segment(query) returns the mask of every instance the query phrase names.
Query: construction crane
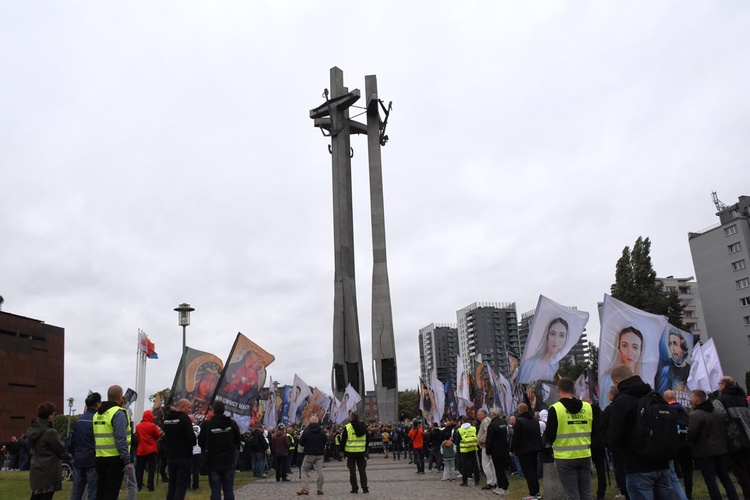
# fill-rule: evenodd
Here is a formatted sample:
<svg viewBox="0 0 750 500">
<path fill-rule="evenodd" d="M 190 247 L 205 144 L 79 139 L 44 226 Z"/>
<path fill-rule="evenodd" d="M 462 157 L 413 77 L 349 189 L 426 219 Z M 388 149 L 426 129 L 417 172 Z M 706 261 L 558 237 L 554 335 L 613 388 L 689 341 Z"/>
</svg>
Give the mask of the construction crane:
<svg viewBox="0 0 750 500">
<path fill-rule="evenodd" d="M 712 198 L 718 212 L 725 210 L 727 207 L 722 201 L 718 199 L 717 193 L 714 191 L 712 191 Z"/>
</svg>

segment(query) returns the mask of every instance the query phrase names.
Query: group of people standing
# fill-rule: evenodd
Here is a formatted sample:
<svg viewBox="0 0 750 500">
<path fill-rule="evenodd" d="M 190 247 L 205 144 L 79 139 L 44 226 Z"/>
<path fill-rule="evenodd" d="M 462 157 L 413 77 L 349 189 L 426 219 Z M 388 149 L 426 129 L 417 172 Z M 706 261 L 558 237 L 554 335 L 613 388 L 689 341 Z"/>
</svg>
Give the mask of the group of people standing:
<svg viewBox="0 0 750 500">
<path fill-rule="evenodd" d="M 197 426 L 191 413 L 191 402 L 186 399 L 180 400 L 166 412 L 160 426 L 156 424 L 153 412 L 146 410 L 140 423 L 134 429 L 131 417 L 124 405 L 123 389 L 115 384 L 107 390 L 107 400 L 103 402 L 100 393 L 90 393 L 86 399 L 87 411 L 77 419 L 69 447 L 64 446 L 57 431 L 51 426 L 56 406 L 51 403 L 42 403 L 38 409 L 38 417 L 28 432 L 32 449 L 30 480 L 33 500 L 48 500 L 62 488 L 62 460 L 72 459 L 74 466 L 73 486 L 70 500 L 117 500 L 124 481 L 128 500 L 133 500 L 144 485 L 144 472 L 149 471 L 145 487 L 154 492 L 154 479 L 160 443 L 166 451 L 168 485 L 167 500 L 184 500 L 193 473 L 197 473 L 196 458 L 204 455 L 207 463 L 205 472 L 208 476 L 212 499 L 220 499 L 222 491 L 226 500 L 234 499 L 233 487 L 235 467 L 240 440 L 239 426 L 225 414 L 224 403 L 214 402 L 212 415 Z M 198 454 L 194 452 L 196 445 L 203 451 Z"/>
</svg>

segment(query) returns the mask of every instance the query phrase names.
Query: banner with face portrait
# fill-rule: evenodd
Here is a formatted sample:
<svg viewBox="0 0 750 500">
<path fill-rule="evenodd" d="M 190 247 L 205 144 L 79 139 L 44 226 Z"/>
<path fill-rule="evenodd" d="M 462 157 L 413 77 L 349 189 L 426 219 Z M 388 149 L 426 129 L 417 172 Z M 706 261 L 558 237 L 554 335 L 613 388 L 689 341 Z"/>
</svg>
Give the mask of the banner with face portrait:
<svg viewBox="0 0 750 500">
<path fill-rule="evenodd" d="M 445 390 L 444 385 L 437 377 L 435 371 L 433 371 L 430 381 L 430 387 L 433 405 L 432 412 L 433 422 L 441 423 L 445 410 Z"/>
<path fill-rule="evenodd" d="M 444 384 L 445 403 L 446 407 L 447 415 L 451 420 L 457 419 L 460 415 L 458 411 L 457 400 L 452 385 L 451 387 L 450 379 L 447 379 Z"/>
<path fill-rule="evenodd" d="M 460 355 L 457 354 L 457 363 L 456 361 L 457 371 L 456 379 L 457 386 L 456 390 L 457 410 L 459 415 L 465 415 L 469 407 L 472 406 L 470 391 L 470 387 L 469 378 L 464 370 L 463 361 Z"/>
<path fill-rule="evenodd" d="M 690 407 L 690 389 L 688 382 L 690 371 L 694 339 L 693 335 L 668 324 L 663 333 L 659 346 L 660 361 L 655 380 L 655 390 L 662 394 L 668 390 L 674 391 L 676 399 L 686 408 Z"/>
<path fill-rule="evenodd" d="M 313 388 L 311 394 L 307 399 L 302 410 L 300 418 L 302 426 L 305 427 L 309 424 L 310 418 L 316 415 L 321 423 L 329 410 L 330 402 L 330 398 L 317 388 Z"/>
<path fill-rule="evenodd" d="M 419 381 L 419 394 L 420 398 L 419 403 L 419 408 L 422 412 L 422 416 L 426 422 L 431 423 L 433 420 L 433 406 L 432 391 L 425 381 L 420 376 Z"/>
<path fill-rule="evenodd" d="M 223 366 L 222 360 L 214 354 L 187 347 L 179 366 L 173 382 L 168 405 L 172 405 L 182 398 L 191 400 L 191 412 L 198 421 L 202 420 L 208 411 L 215 390 L 219 381 Z"/>
<path fill-rule="evenodd" d="M 312 395 L 312 391 L 307 383 L 296 374 L 295 374 L 291 392 L 288 398 L 288 409 L 286 414 L 285 423 L 289 425 L 296 423 L 300 423 L 302 420 L 302 412 L 306 403 L 307 398 Z"/>
<path fill-rule="evenodd" d="M 598 375 L 600 400 L 599 404 L 603 410 L 609 403 L 608 393 L 613 384 L 611 373 L 614 368 L 620 365 L 626 365 L 645 382 L 653 386 L 659 363 L 659 344 L 667 324 L 666 317 L 645 312 L 605 294 L 601 315 L 601 329 L 599 347 Z"/>
<path fill-rule="evenodd" d="M 238 333 L 216 389 L 214 399 L 224 402 L 226 406 L 226 410 L 237 422 L 242 432 L 250 428 L 253 413 L 258 413 L 256 404 L 266 380 L 266 369 L 276 358 L 242 334 Z"/>
<path fill-rule="evenodd" d="M 266 401 L 266 407 L 263 421 L 263 425 L 267 428 L 275 428 L 277 424 L 277 400 L 276 389 L 273 384 L 273 379 L 269 376 L 269 384 L 268 397 Z"/>
<path fill-rule="evenodd" d="M 581 400 L 588 399 L 594 400 L 591 388 L 592 386 L 590 378 L 590 371 L 587 367 L 575 381 L 574 392 L 575 397 Z"/>
<path fill-rule="evenodd" d="M 589 319 L 589 313 L 563 306 L 545 297 L 540 295 L 521 363 L 518 379 L 519 383 L 528 383 L 539 380 L 554 380 L 561 360 L 579 340 Z"/>
</svg>

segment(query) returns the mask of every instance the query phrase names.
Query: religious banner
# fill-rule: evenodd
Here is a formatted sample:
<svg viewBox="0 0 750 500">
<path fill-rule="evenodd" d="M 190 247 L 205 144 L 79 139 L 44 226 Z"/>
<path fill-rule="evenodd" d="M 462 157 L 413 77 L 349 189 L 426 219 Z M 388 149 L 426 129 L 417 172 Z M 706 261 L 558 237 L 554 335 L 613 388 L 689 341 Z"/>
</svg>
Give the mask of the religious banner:
<svg viewBox="0 0 750 500">
<path fill-rule="evenodd" d="M 340 406 L 338 418 L 340 423 L 346 422 L 348 420 L 349 412 L 354 411 L 357 405 L 361 400 L 361 396 L 351 384 L 347 384 Z"/>
<path fill-rule="evenodd" d="M 420 376 L 419 381 L 419 396 L 420 394 L 419 408 L 422 412 L 422 416 L 427 423 L 431 423 L 433 419 L 432 415 L 433 411 L 433 404 L 432 391 L 425 381 Z"/>
<path fill-rule="evenodd" d="M 489 376 L 493 390 L 493 409 L 497 409 L 501 411 L 501 414 L 505 416 L 512 415 L 515 411 L 513 397 L 513 392 L 509 381 L 501 374 L 496 373 L 491 366 L 488 366 L 488 370 Z"/>
<path fill-rule="evenodd" d="M 459 415 L 465 415 L 468 408 L 472 405 L 470 393 L 469 382 L 467 375 L 465 372 L 461 356 L 457 354 L 457 360 L 456 364 L 457 370 L 456 381 L 456 390 L 457 410 Z"/>
<path fill-rule="evenodd" d="M 528 383 L 539 380 L 551 381 L 555 379 L 561 359 L 565 357 L 573 346 L 575 346 L 584 330 L 589 318 L 589 313 L 563 306 L 545 297 L 540 295 L 522 359 L 518 379 L 519 383 Z"/>
<path fill-rule="evenodd" d="M 253 412 L 258 413 L 256 404 L 266 380 L 266 369 L 276 358 L 241 333 L 238 333 L 228 358 L 215 392 L 214 399 L 221 401 L 226 404 L 226 409 L 237 422 L 242 432 L 250 428 Z"/>
<path fill-rule="evenodd" d="M 317 416 L 320 422 L 322 422 L 329 409 L 330 401 L 329 397 L 317 388 L 313 388 L 312 393 L 308 398 L 301 413 L 301 422 L 303 427 L 306 427 L 309 423 L 310 418 L 313 416 Z"/>
<path fill-rule="evenodd" d="M 593 399 L 592 394 L 590 376 L 590 370 L 587 368 L 582 372 L 580 376 L 576 379 L 574 389 L 574 394 L 576 398 L 581 400 L 588 399 Z"/>
<path fill-rule="evenodd" d="M 291 392 L 288 401 L 288 409 L 285 415 L 286 415 L 285 422 L 289 425 L 296 423 L 300 423 L 302 420 L 302 412 L 305 405 L 305 401 L 312 393 L 309 385 L 296 374 L 295 374 Z"/>
<path fill-rule="evenodd" d="M 329 397 L 329 408 L 330 408 L 328 417 L 331 423 L 336 424 L 338 423 L 338 419 L 341 402 L 334 396 Z"/>
<path fill-rule="evenodd" d="M 444 385 L 437 377 L 434 370 L 431 377 L 430 386 L 432 401 L 432 414 L 433 422 L 441 423 L 445 410 L 445 398 Z"/>
<path fill-rule="evenodd" d="M 483 361 L 481 353 L 474 358 L 473 363 L 473 405 L 475 413 L 478 409 L 483 409 L 489 413 L 487 403 L 489 387 L 489 377 L 486 373 L 485 365 Z M 474 418 L 475 414 L 473 412 L 469 417 Z"/>
<path fill-rule="evenodd" d="M 645 312 L 605 294 L 601 316 L 601 329 L 599 347 L 599 404 L 602 409 L 609 405 L 608 391 L 613 384 L 611 374 L 614 368 L 621 365 L 626 365 L 645 382 L 653 386 L 659 362 L 659 344 L 667 324 L 666 317 Z"/>
<path fill-rule="evenodd" d="M 212 397 L 219 381 L 223 366 L 222 360 L 214 354 L 187 347 L 174 379 L 167 405 L 173 405 L 180 399 L 188 399 L 191 403 L 191 412 L 199 422 L 204 418 L 212 401 Z M 186 366 L 185 372 L 181 369 Z"/>
<path fill-rule="evenodd" d="M 269 384 L 268 397 L 266 401 L 266 405 L 263 424 L 266 428 L 271 429 L 275 428 L 277 424 L 277 400 L 276 389 L 273 384 L 273 379 L 269 376 Z"/>
<path fill-rule="evenodd" d="M 659 346 L 660 362 L 655 381 L 655 390 L 662 394 L 667 390 L 674 390 L 677 401 L 687 408 L 691 407 L 690 398 L 691 389 L 688 384 L 688 379 L 690 371 L 694 339 L 693 335 L 668 324 L 663 333 Z"/>
<path fill-rule="evenodd" d="M 458 411 L 457 399 L 449 378 L 445 382 L 444 387 L 445 401 L 448 419 L 449 418 L 453 420 L 457 419 L 460 415 Z"/>
</svg>

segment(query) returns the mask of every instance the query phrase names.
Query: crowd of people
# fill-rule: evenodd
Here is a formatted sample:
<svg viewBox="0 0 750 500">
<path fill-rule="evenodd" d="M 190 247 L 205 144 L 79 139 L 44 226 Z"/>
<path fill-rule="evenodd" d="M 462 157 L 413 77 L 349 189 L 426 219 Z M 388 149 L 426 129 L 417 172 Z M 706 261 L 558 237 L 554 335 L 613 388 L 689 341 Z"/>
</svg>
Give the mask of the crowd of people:
<svg viewBox="0 0 750 500">
<path fill-rule="evenodd" d="M 608 395 L 610 404 L 602 411 L 595 402 L 576 399 L 574 381 L 563 377 L 556 383 L 560 400 L 539 412 L 521 402 L 513 415 L 502 415 L 499 410 L 478 409 L 475 414 L 428 425 L 420 419 L 365 424 L 354 411 L 344 426 L 321 422 L 313 415 L 307 426 L 278 424 L 273 430 L 257 426 L 243 433 L 220 401 L 214 402 L 207 418 L 196 423 L 189 399 L 178 400 L 166 411 L 146 410 L 136 427 L 125 408 L 122 387 L 110 386 L 105 402 L 97 392 L 86 397 L 86 412 L 78 418 L 66 448 L 51 423 L 56 410 L 52 403 L 40 404 L 36 421 L 21 440 L 14 439 L 2 448 L 6 468 L 23 470 L 27 461 L 33 500 L 48 500 L 61 488 L 61 462 L 70 459 L 75 468 L 71 500 L 116 500 L 124 485 L 129 500 L 145 487 L 154 492 L 156 478 L 168 483 L 167 500 L 184 499 L 188 488 L 198 489 L 201 475 L 207 475 L 212 499 L 232 499 L 235 471 L 252 471 L 255 477 L 273 477 L 280 482 L 290 481 L 293 467 L 298 469 L 301 488 L 297 495 L 324 494 L 324 462 L 346 460 L 352 493 L 368 493 L 367 463 L 374 456 L 415 466 L 415 473 L 440 472 L 439 480 L 480 487 L 482 474 L 486 479 L 483 489 L 505 496 L 510 490 L 509 474 L 524 478 L 528 492 L 525 500 L 542 498 L 540 483 L 548 463 L 555 470 L 561 498 L 586 500 L 605 498 L 610 467 L 614 470 L 616 497 L 630 499 L 692 499 L 694 468 L 700 471 L 711 500 L 740 498 L 729 473 L 734 475 L 745 499 L 750 498 L 750 443 L 737 440 L 728 429 L 734 424 L 750 429 L 747 394 L 729 377 L 722 378 L 719 391 L 711 396 L 700 390 L 691 391 L 691 411 L 684 409 L 670 389 L 659 395 L 626 365 L 611 370 L 613 384 Z M 315 488 L 310 490 L 310 476 L 317 472 Z"/>
</svg>

